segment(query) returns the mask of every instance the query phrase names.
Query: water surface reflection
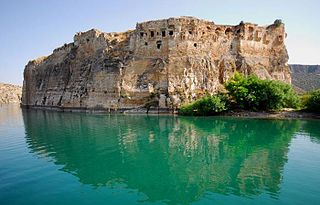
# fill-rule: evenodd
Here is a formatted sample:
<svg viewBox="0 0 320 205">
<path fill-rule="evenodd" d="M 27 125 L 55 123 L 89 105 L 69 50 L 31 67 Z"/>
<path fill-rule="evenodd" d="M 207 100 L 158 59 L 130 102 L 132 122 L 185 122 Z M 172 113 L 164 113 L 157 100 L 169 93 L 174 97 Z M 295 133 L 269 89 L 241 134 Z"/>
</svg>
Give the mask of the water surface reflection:
<svg viewBox="0 0 320 205">
<path fill-rule="evenodd" d="M 131 189 L 135 189 L 145 194 L 149 201 L 165 201 L 172 204 L 187 204 L 197 200 L 209 192 L 230 195 L 253 197 L 265 192 L 277 199 L 279 193 L 283 168 L 287 160 L 288 148 L 292 137 L 301 127 L 301 122 L 294 120 L 264 120 L 221 118 L 199 118 L 156 116 L 92 115 L 84 114 L 47 112 L 43 111 L 24 111 L 23 116 L 26 132 L 27 142 L 31 151 L 56 163 L 63 166 L 62 170 L 76 176 L 81 183 L 91 185 L 95 187 L 112 187 L 116 188 L 121 184 Z"/>
</svg>

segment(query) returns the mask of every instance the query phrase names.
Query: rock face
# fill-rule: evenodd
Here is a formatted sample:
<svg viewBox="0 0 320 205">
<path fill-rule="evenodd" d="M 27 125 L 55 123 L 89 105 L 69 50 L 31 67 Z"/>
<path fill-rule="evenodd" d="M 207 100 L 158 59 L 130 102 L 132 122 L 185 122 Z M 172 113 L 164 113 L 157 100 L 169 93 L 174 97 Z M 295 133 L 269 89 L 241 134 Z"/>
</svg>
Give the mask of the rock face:
<svg viewBox="0 0 320 205">
<path fill-rule="evenodd" d="M 20 86 L 8 84 L 0 83 L 0 104 L 13 103 L 20 103 L 21 101 L 22 91 L 22 87 Z"/>
<path fill-rule="evenodd" d="M 29 107 L 45 107 L 95 109 L 113 110 L 137 108 L 147 106 L 152 106 L 167 109 L 176 109 L 183 103 L 190 102 L 207 92 L 212 94 L 223 88 L 223 84 L 236 71 L 246 74 L 255 74 L 262 78 L 275 79 L 291 83 L 290 71 L 287 63 L 288 57 L 284 42 L 286 36 L 284 25 L 278 21 L 268 26 L 259 26 L 255 24 L 242 22 L 238 25 L 217 25 L 212 22 L 190 17 L 182 17 L 138 23 L 136 29 L 121 33 L 106 33 L 93 29 L 86 32 L 77 33 L 74 37 L 74 42 L 55 49 L 51 55 L 30 61 L 26 66 L 24 74 L 22 105 Z"/>
<path fill-rule="evenodd" d="M 290 67 L 292 75 L 292 84 L 301 91 L 299 92 L 311 91 L 316 89 L 320 89 L 320 65 L 305 65 L 295 64 L 291 64 Z"/>
</svg>

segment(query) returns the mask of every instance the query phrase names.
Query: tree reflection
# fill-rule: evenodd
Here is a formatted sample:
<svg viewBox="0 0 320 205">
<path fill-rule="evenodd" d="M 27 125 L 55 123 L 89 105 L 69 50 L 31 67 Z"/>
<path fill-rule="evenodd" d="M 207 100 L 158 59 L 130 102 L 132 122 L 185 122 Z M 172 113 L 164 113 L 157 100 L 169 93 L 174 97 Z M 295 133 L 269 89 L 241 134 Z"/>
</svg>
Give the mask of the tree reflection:
<svg viewBox="0 0 320 205">
<path fill-rule="evenodd" d="M 188 204 L 200 198 L 207 192 L 252 197 L 264 192 L 276 197 L 280 188 L 283 167 L 287 160 L 288 147 L 293 134 L 300 129 L 300 121 L 276 120 L 264 120 L 221 118 L 200 118 L 153 116 L 95 115 L 48 112 L 41 111 L 23 111 L 27 140 L 30 150 L 41 156 L 47 157 L 59 165 L 63 166 L 62 170 L 78 177 L 81 183 L 97 187 L 108 186 L 116 186 L 120 183 L 131 189 L 135 189 L 147 195 L 150 201 L 165 201 L 170 204 Z"/>
<path fill-rule="evenodd" d="M 309 136 L 312 141 L 316 143 L 320 144 L 320 130 L 319 126 L 320 124 L 319 120 L 311 120 L 307 121 L 303 121 L 302 124 L 302 133 Z"/>
</svg>

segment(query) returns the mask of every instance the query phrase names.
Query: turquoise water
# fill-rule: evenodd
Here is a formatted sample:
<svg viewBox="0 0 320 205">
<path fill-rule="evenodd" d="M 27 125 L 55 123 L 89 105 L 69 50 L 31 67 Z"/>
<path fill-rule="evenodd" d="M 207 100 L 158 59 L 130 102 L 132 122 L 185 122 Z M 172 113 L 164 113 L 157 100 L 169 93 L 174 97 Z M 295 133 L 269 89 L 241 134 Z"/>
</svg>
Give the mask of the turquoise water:
<svg viewBox="0 0 320 205">
<path fill-rule="evenodd" d="M 316 204 L 320 204 L 320 121 L 312 120 L 266 120 L 213 117 L 175 117 L 171 116 L 119 115 L 72 113 L 62 113 L 46 111 L 30 111 L 22 110 L 17 106 L 0 106 L 0 204 L 113 204 Z"/>
</svg>

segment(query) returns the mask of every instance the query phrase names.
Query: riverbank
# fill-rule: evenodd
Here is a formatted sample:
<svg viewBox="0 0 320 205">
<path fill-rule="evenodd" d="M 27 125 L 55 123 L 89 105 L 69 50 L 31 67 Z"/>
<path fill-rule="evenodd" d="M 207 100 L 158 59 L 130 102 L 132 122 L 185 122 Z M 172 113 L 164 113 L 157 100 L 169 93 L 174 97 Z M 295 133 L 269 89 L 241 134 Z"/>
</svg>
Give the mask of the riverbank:
<svg viewBox="0 0 320 205">
<path fill-rule="evenodd" d="M 180 116 L 177 110 L 152 108 L 147 112 L 146 108 L 122 109 L 97 109 L 75 108 L 64 108 L 58 107 L 36 106 L 22 106 L 23 109 L 40 110 L 44 110 L 62 112 L 74 112 L 97 113 L 121 113 L 127 115 L 133 115 L 137 114 L 146 115 L 171 115 Z M 320 114 L 301 111 L 290 110 L 276 111 L 271 112 L 261 111 L 256 112 L 252 111 L 242 110 L 232 110 L 225 112 L 215 115 L 215 116 L 238 117 L 244 118 L 277 119 L 320 119 Z"/>
<path fill-rule="evenodd" d="M 218 114 L 213 116 L 237 117 L 245 118 L 266 119 L 320 119 L 320 114 L 301 111 L 290 110 L 276 111 L 270 112 L 262 111 L 252 112 L 254 111 L 240 110 L 233 110 L 225 112 Z M 179 116 L 178 111 L 174 111 L 166 109 L 151 109 L 148 114 L 151 115 L 174 115 Z M 127 110 L 122 113 L 126 114 L 147 114 L 147 113 L 146 109 L 141 108 L 143 109 L 137 109 Z"/>
<path fill-rule="evenodd" d="M 314 113 L 305 112 L 301 111 L 288 110 L 273 112 L 265 112 L 263 111 L 257 112 L 242 110 L 232 110 L 234 111 L 229 111 L 220 115 L 221 116 L 243 117 L 246 118 L 254 118 L 273 119 L 320 119 L 320 114 Z"/>
</svg>

